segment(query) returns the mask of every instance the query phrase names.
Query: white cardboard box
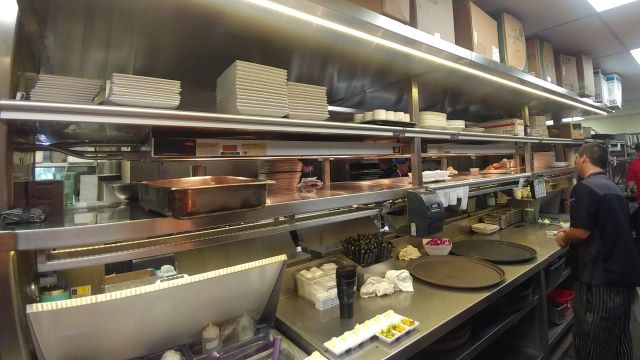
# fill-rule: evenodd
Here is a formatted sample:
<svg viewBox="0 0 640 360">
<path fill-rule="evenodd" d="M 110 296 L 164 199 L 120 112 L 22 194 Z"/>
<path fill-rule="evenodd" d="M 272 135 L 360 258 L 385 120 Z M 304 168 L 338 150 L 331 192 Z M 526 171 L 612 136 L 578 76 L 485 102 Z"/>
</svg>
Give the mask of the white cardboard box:
<svg viewBox="0 0 640 360">
<path fill-rule="evenodd" d="M 622 106 L 622 81 L 620 75 L 615 73 L 606 74 L 606 78 L 608 91 L 608 105 L 612 107 L 616 107 L 621 108 Z"/>
<path fill-rule="evenodd" d="M 415 0 L 415 26 L 417 29 L 440 38 L 451 43 L 455 43 L 454 21 L 453 10 L 453 4 L 452 0 Z"/>
<path fill-rule="evenodd" d="M 490 121 L 478 124 L 477 126 L 485 128 L 486 133 L 500 134 L 521 136 L 525 136 L 524 129 L 524 121 L 520 119 L 515 119 L 505 119 Z"/>
</svg>

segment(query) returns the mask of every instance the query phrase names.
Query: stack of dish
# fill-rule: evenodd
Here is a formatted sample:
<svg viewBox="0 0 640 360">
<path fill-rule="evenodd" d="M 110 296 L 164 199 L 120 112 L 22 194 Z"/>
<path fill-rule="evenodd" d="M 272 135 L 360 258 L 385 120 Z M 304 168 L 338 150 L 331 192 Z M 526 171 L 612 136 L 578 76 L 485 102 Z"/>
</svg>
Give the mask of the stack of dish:
<svg viewBox="0 0 640 360">
<path fill-rule="evenodd" d="M 102 81 L 96 80 L 65 76 L 40 74 L 34 75 L 26 77 L 25 81 L 26 85 L 26 90 L 30 99 L 34 101 L 53 102 L 60 102 L 78 104 L 93 104 L 94 99 L 100 91 L 102 87 Z"/>
<path fill-rule="evenodd" d="M 133 75 L 113 73 L 110 82 L 107 82 L 106 103 L 108 104 L 166 109 L 174 109 L 178 106 L 180 102 L 181 82 L 179 81 Z"/>
<path fill-rule="evenodd" d="M 260 179 L 272 180 L 276 182 L 275 184 L 269 184 L 267 190 L 282 193 L 292 193 L 297 192 L 297 186 L 301 176 L 302 170 L 302 163 L 295 159 L 283 159 L 281 160 L 270 160 L 261 162 L 259 169 L 260 173 Z"/>
<path fill-rule="evenodd" d="M 486 129 L 481 127 L 476 127 L 470 126 L 472 127 L 466 127 L 466 128 L 462 130 L 468 132 L 473 132 L 482 133 L 486 131 Z"/>
<path fill-rule="evenodd" d="M 461 131 L 465 129 L 465 121 L 463 120 L 448 120 L 447 123 L 447 129 L 453 131 Z"/>
<path fill-rule="evenodd" d="M 282 117 L 289 114 L 287 92 L 287 70 L 236 60 L 217 80 L 217 86 L 216 95 L 218 112 L 225 113 L 246 115 Z"/>
<path fill-rule="evenodd" d="M 432 129 L 436 129 L 441 130 L 447 129 L 447 117 L 446 113 L 433 112 L 429 111 L 423 111 L 418 114 L 418 123 L 420 128 Z"/>
<path fill-rule="evenodd" d="M 287 91 L 288 107 L 289 113 L 288 117 L 303 120 L 324 120 L 329 117 L 326 91 L 326 87 L 291 82 L 287 82 Z"/>
</svg>

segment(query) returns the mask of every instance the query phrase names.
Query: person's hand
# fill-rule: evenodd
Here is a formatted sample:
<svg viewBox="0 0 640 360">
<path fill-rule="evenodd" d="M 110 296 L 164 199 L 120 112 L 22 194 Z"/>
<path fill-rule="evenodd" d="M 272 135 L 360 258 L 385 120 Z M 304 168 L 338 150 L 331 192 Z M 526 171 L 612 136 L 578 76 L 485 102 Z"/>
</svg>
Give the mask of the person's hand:
<svg viewBox="0 0 640 360">
<path fill-rule="evenodd" d="M 562 230 L 558 230 L 556 236 L 556 241 L 559 247 L 563 248 L 570 244 L 568 243 L 566 238 L 568 230 L 566 229 L 560 229 Z"/>
<path fill-rule="evenodd" d="M 635 195 L 636 193 L 637 195 L 637 188 L 638 187 L 634 186 L 630 188 L 630 193 Z"/>
</svg>

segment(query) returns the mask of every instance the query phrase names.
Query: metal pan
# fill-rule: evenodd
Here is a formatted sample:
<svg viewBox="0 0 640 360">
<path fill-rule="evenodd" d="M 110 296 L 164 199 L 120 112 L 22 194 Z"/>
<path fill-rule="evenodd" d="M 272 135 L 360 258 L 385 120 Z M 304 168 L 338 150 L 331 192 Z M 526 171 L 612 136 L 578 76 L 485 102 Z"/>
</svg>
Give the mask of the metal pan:
<svg viewBox="0 0 640 360">
<path fill-rule="evenodd" d="M 197 217 L 217 213 L 259 208 L 264 206 L 266 202 L 267 185 L 275 183 L 273 181 L 229 176 L 204 176 L 196 177 L 141 182 L 139 190 L 140 203 L 146 208 L 170 216 L 181 219 Z"/>
<path fill-rule="evenodd" d="M 527 262 L 536 258 L 537 252 L 533 249 L 524 245 L 512 242 L 493 240 L 466 240 L 462 241 L 454 241 L 451 252 L 457 255 L 476 258 L 499 264 L 509 264 Z"/>
<path fill-rule="evenodd" d="M 419 279 L 432 284 L 450 288 L 469 289 L 476 289 L 489 287 L 498 284 L 504 280 L 505 274 L 503 270 L 497 266 L 488 262 L 478 259 L 459 256 L 424 256 L 418 259 L 410 261 L 407 268 L 413 276 Z"/>
</svg>

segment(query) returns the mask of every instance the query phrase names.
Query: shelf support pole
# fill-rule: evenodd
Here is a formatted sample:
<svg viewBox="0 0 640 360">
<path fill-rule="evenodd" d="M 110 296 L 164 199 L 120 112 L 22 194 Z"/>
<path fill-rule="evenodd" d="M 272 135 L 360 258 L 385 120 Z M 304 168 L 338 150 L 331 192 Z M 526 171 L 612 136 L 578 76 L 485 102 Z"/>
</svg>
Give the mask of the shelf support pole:
<svg viewBox="0 0 640 360">
<path fill-rule="evenodd" d="M 323 165 L 322 173 L 323 179 L 322 179 L 325 185 L 327 185 L 331 183 L 331 159 L 327 158 L 323 158 L 322 161 L 322 167 Z"/>
<path fill-rule="evenodd" d="M 534 168 L 533 166 L 532 147 L 531 143 L 524 143 L 525 172 L 532 172 Z M 521 117 L 524 122 L 525 128 L 528 131 L 530 131 L 529 110 L 528 105 L 526 104 L 521 106 Z M 524 135 L 529 135 L 528 133 Z"/>
<path fill-rule="evenodd" d="M 411 138 L 411 161 L 412 183 L 413 186 L 423 186 L 422 169 L 422 145 L 421 138 L 417 137 Z M 417 79 L 413 76 L 410 81 L 408 103 L 409 107 L 408 112 L 410 115 L 412 122 L 416 123 L 418 122 L 419 104 L 419 92 Z"/>
</svg>

